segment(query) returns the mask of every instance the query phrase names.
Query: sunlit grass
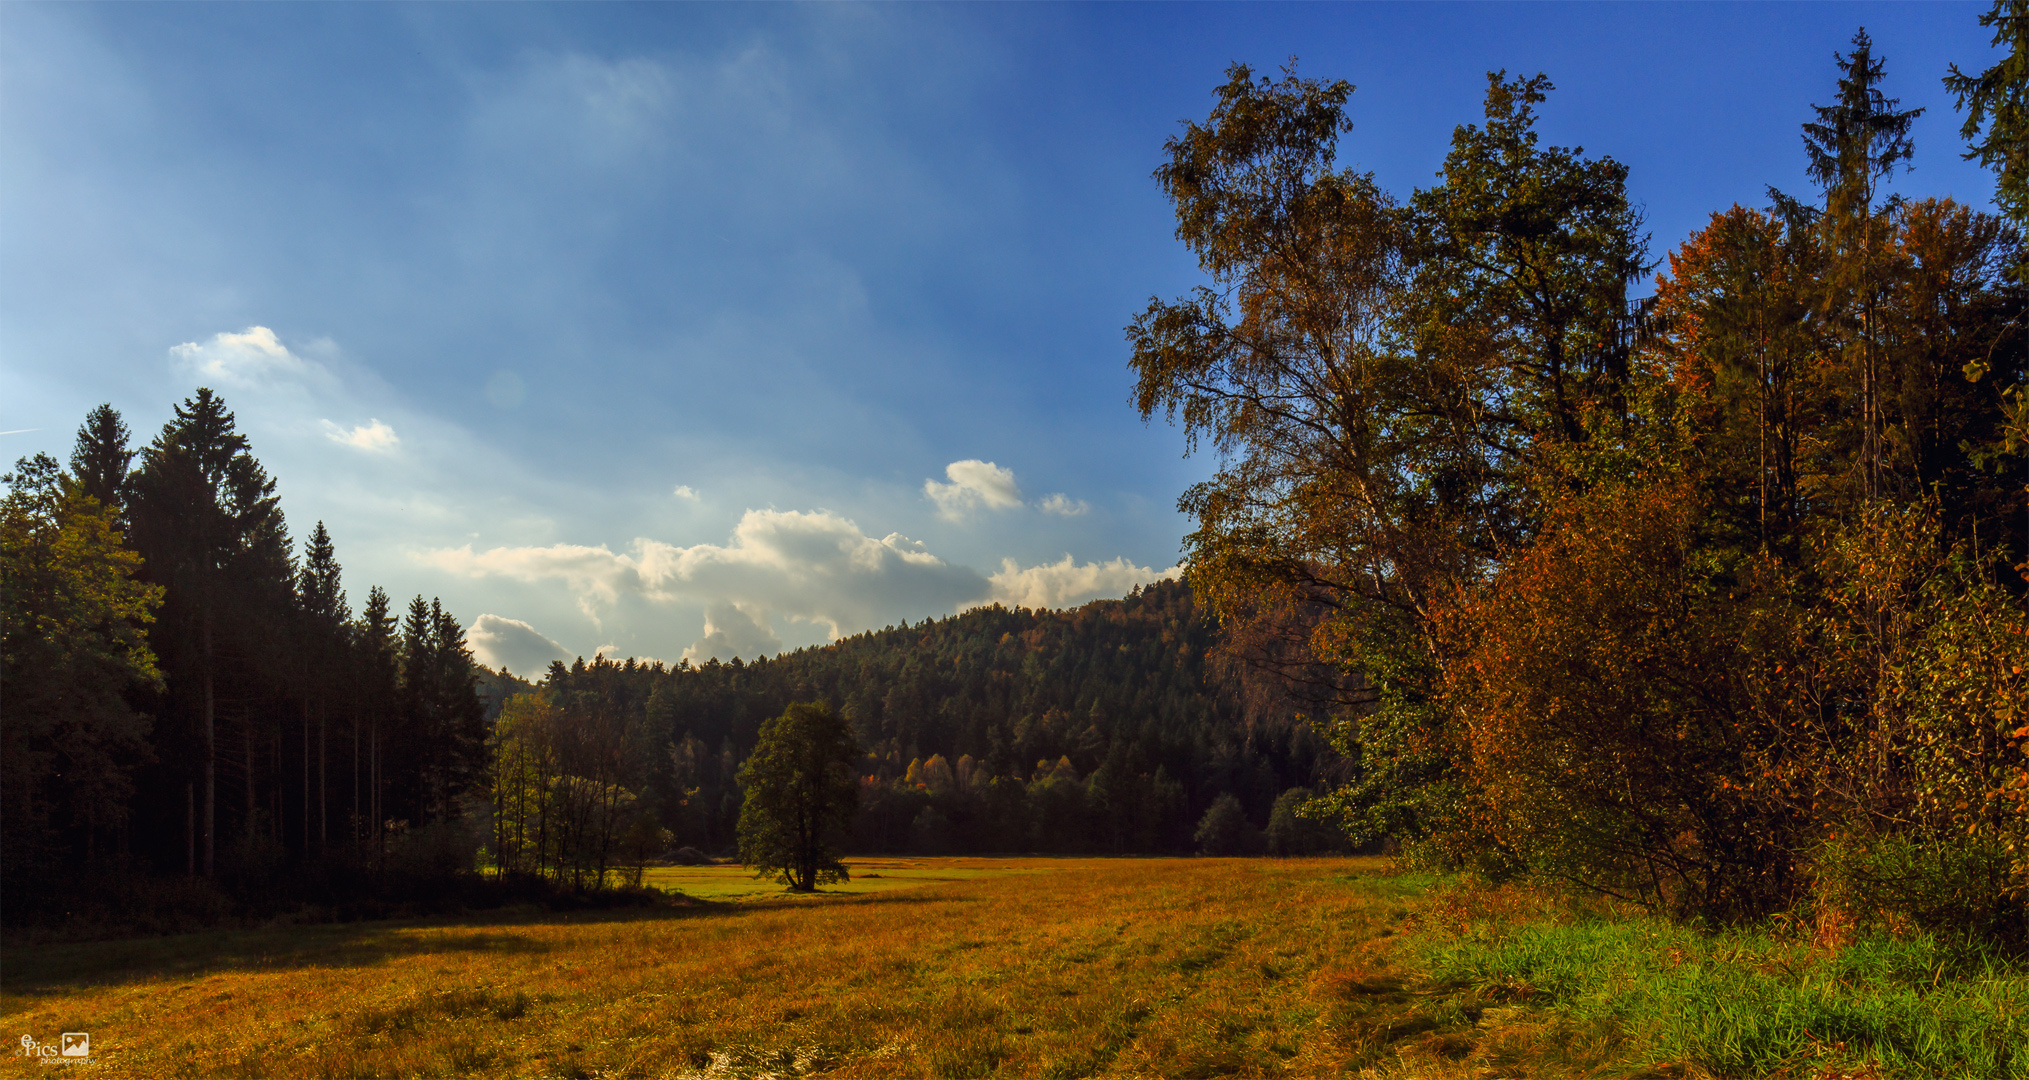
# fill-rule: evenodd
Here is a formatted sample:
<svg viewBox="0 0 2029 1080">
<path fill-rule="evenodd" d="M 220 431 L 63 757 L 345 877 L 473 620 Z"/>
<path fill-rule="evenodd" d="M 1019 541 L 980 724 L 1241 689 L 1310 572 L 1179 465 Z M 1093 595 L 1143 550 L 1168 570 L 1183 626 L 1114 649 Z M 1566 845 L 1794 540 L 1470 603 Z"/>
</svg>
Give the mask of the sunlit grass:
<svg viewBox="0 0 2029 1080">
<path fill-rule="evenodd" d="M 1048 872 L 1059 865 L 1053 860 L 988 858 L 900 859 L 894 858 L 845 859 L 851 877 L 845 882 L 822 886 L 812 900 L 830 896 L 860 896 L 930 884 L 1027 873 Z M 718 901 L 785 897 L 783 886 L 773 879 L 761 878 L 742 865 L 730 864 L 692 867 L 651 867 L 643 874 L 643 885 L 698 899 Z"/>
<path fill-rule="evenodd" d="M 1472 889 L 1433 876 L 1391 875 L 1383 860 L 1041 859 L 899 859 L 858 862 L 850 888 L 794 899 L 734 866 L 670 870 L 655 884 L 685 889 L 683 906 L 560 914 L 526 911 L 427 922 L 302 926 L 7 950 L 0 1007 L 22 1032 L 49 1042 L 65 1031 L 91 1032 L 94 1074 L 117 1076 L 1004 1076 L 1731 1077 L 2021 1076 L 2029 980 L 2018 967 L 1929 941 L 1868 942 L 1832 949 L 1750 933 L 1705 934 L 1525 889 Z M 54 1068 L 9 1056 L 0 1073 L 49 1075 Z"/>
<path fill-rule="evenodd" d="M 1367 892 L 1352 875 L 1380 873 L 1374 860 L 908 860 L 896 882 L 941 878 L 910 887 L 810 899 L 760 898 L 679 908 L 386 925 L 313 926 L 9 951 L 4 1005 L 21 1029 L 47 1039 L 62 1031 L 90 1031 L 97 1074 L 127 1076 L 755 1075 L 823 1072 L 838 1076 L 1090 1075 L 1094 1073 L 1316 1075 L 1353 1071 L 1392 1053 L 1355 1021 L 1372 1007 L 1370 981 L 1398 985 L 1385 964 L 1386 934 L 1410 898 Z M 15 1057 L 4 1068 L 16 1072 L 44 1069 Z"/>
</svg>

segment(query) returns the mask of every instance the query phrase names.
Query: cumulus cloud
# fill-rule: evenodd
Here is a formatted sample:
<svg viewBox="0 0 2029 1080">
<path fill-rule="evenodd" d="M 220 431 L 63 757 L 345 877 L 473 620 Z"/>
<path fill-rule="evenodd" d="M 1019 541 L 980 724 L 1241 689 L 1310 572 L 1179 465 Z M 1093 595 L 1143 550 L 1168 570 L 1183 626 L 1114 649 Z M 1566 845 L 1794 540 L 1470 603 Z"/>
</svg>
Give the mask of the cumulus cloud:
<svg viewBox="0 0 2029 1080">
<path fill-rule="evenodd" d="M 677 485 L 673 492 L 674 497 L 685 500 L 695 502 L 701 501 L 701 495 L 688 485 Z"/>
<path fill-rule="evenodd" d="M 392 454 L 401 441 L 392 428 L 376 418 L 370 420 L 369 424 L 346 429 L 328 419 L 319 421 L 327 437 L 335 442 L 373 453 Z"/>
<path fill-rule="evenodd" d="M 815 625 L 831 638 L 936 612 L 953 612 L 993 602 L 1031 608 L 1064 608 L 1177 576 L 1179 568 L 1156 570 L 1121 559 L 1081 564 L 1068 554 L 1057 562 L 1024 568 L 1009 558 L 990 578 L 971 568 L 944 562 L 918 542 L 894 533 L 878 538 L 865 534 L 852 520 L 824 511 L 747 510 L 727 543 L 680 546 L 639 538 L 625 551 L 569 544 L 474 551 L 470 546 L 424 552 L 418 558 L 439 569 L 474 577 L 498 576 L 526 582 L 557 581 L 571 588 L 588 618 L 597 619 L 601 608 L 629 596 L 660 603 L 700 603 L 705 609 L 704 634 L 681 653 L 686 660 L 750 658 L 783 652 L 777 618 Z"/>
<path fill-rule="evenodd" d="M 509 671 L 526 678 L 539 678 L 552 660 L 568 659 L 568 655 L 561 645 L 543 635 L 528 623 L 491 614 L 481 614 L 467 631 L 467 639 L 476 658 L 488 666 Z"/>
<path fill-rule="evenodd" d="M 998 510 L 1021 506 L 1022 497 L 1012 471 L 985 461 L 967 459 L 946 465 L 948 484 L 926 479 L 924 486 L 925 495 L 937 504 L 939 516 L 952 521 L 961 521 L 971 512 L 982 507 Z"/>
<path fill-rule="evenodd" d="M 783 652 L 782 642 L 766 624 L 764 615 L 758 619 L 732 603 L 718 602 L 707 606 L 703 637 L 683 652 L 682 659 L 697 664 L 711 658 L 729 659 L 735 657 L 753 658 L 766 654 Z"/>
<path fill-rule="evenodd" d="M 747 510 L 728 543 L 684 547 L 638 538 L 627 553 L 617 553 L 604 546 L 560 545 L 472 550 L 470 546 L 422 553 L 421 560 L 442 569 L 471 576 L 500 576 L 523 581 L 559 580 L 569 585 L 588 617 L 626 593 L 664 602 L 689 600 L 728 606 L 708 608 L 707 634 L 686 656 L 733 656 L 718 649 L 780 650 L 770 621 L 777 616 L 819 625 L 831 637 L 930 611 L 950 611 L 989 594 L 988 580 L 975 570 L 947 563 L 928 552 L 921 543 L 893 533 L 879 539 L 863 533 L 853 521 L 828 512 Z"/>
<path fill-rule="evenodd" d="M 1089 505 L 1083 500 L 1074 500 L 1062 493 L 1054 493 L 1037 502 L 1037 508 L 1046 513 L 1068 517 L 1082 515 L 1089 511 Z"/>
<path fill-rule="evenodd" d="M 1060 561 L 1021 569 L 1013 559 L 1002 559 L 1002 570 L 990 577 L 991 591 L 989 602 L 999 602 L 1008 607 L 1059 608 L 1074 606 L 1096 598 L 1121 596 L 1137 586 L 1177 577 L 1181 571 L 1178 565 L 1161 571 L 1136 566 L 1124 557 L 1105 562 L 1077 563 L 1067 554 Z"/>
<path fill-rule="evenodd" d="M 291 352 L 268 327 L 255 325 L 238 333 L 220 332 L 204 343 L 189 342 L 174 346 L 168 351 L 199 377 L 212 382 L 246 387 L 286 379 L 303 380 L 328 378 L 322 367 Z"/>
</svg>

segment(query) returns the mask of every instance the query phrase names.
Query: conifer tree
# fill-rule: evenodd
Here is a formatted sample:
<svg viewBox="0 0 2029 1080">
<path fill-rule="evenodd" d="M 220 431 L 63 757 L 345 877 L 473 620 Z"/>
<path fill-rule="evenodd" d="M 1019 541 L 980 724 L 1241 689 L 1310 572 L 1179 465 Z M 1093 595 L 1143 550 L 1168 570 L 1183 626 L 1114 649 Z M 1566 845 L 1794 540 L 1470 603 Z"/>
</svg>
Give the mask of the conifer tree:
<svg viewBox="0 0 2029 1080">
<path fill-rule="evenodd" d="M 335 681 L 335 670 L 342 658 L 343 636 L 348 614 L 333 544 L 323 522 L 319 521 L 307 542 L 296 583 L 302 667 L 299 697 L 302 705 L 304 774 L 303 803 L 304 850 L 307 855 L 311 828 L 310 731 L 313 697 L 316 701 L 317 737 L 316 817 L 319 848 L 329 845 L 328 749 L 329 701 Z"/>
<path fill-rule="evenodd" d="M 217 705 L 221 650 L 265 629 L 276 594 L 286 596 L 289 582 L 288 540 L 273 481 L 255 458 L 225 403 L 208 388 L 203 388 L 176 408 L 174 418 L 142 453 L 142 466 L 134 477 L 132 516 L 135 546 L 145 557 L 148 577 L 168 589 L 165 618 L 157 624 L 155 639 L 172 647 L 157 649 L 193 694 L 202 796 L 201 859 L 206 877 L 216 874 L 217 818 Z"/>
<path fill-rule="evenodd" d="M 1824 224 L 1833 273 L 1828 282 L 1827 308 L 1849 325 L 1856 337 L 1861 487 L 1863 497 L 1872 498 L 1883 492 L 1885 374 L 1882 363 L 1878 310 L 1886 278 L 1887 235 L 1893 224 L 1875 205 L 1879 182 L 1913 157 L 1914 147 L 1908 131 L 1924 109 L 1898 110 L 1899 99 L 1888 98 L 1878 86 L 1885 76 L 1885 61 L 1875 56 L 1871 39 L 1863 28 L 1854 34 L 1852 53 L 1834 54 L 1841 71 L 1835 104 L 1813 107 L 1818 119 L 1802 128 L 1810 176 L 1825 192 Z"/>
<path fill-rule="evenodd" d="M 103 403 L 92 410 L 79 430 L 70 462 L 72 474 L 80 485 L 82 494 L 95 498 L 104 506 L 115 513 L 116 519 L 124 521 L 129 483 L 129 469 L 135 453 L 129 446 L 130 432 L 120 415 L 109 403 Z"/>
<path fill-rule="evenodd" d="M 395 619 L 391 613 L 389 596 L 378 586 L 373 586 L 355 627 L 359 653 L 354 686 L 356 709 L 365 714 L 367 727 L 363 778 L 356 713 L 355 726 L 355 810 L 361 825 L 372 830 L 371 841 L 376 857 L 384 855 L 385 815 L 382 804 L 384 738 L 384 721 L 390 719 L 388 708 L 399 699 L 399 658 Z"/>
<path fill-rule="evenodd" d="M 2018 227 L 2029 228 L 2029 0 L 1995 0 L 1990 10 L 1980 18 L 1980 26 L 1994 28 L 1993 45 L 2007 51 L 1999 62 L 1977 75 L 1967 75 L 1953 64 L 1944 80 L 1945 89 L 1955 95 L 1957 107 L 1966 114 L 1960 133 L 1970 146 L 1964 156 L 1996 171 L 1996 202 Z"/>
</svg>

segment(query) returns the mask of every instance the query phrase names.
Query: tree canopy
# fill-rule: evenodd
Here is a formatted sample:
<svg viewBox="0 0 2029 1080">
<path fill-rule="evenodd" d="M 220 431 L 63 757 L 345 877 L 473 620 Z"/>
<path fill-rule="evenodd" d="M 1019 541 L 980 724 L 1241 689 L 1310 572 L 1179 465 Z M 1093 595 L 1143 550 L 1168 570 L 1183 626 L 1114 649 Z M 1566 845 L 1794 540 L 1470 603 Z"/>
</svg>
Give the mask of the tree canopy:
<svg viewBox="0 0 2029 1080">
<path fill-rule="evenodd" d="M 858 802 L 859 786 L 854 768 L 862 755 L 847 721 L 823 703 L 798 703 L 761 726 L 756 747 L 739 773 L 745 791 L 738 826 L 740 860 L 758 876 L 776 876 L 793 891 L 811 892 L 820 884 L 848 880 L 849 873 L 838 857 Z"/>
</svg>

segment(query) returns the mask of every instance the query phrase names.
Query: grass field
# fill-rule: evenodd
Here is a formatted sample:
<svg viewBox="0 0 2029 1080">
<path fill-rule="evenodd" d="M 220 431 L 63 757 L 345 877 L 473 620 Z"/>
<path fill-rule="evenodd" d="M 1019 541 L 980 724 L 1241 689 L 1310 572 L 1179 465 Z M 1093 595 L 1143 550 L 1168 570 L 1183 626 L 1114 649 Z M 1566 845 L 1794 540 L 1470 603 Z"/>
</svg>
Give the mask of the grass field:
<svg viewBox="0 0 2029 1080">
<path fill-rule="evenodd" d="M 802 897 L 810 902 L 838 896 L 862 896 L 931 884 L 1052 871 L 1061 867 L 1059 860 L 943 858 L 933 859 L 899 858 L 861 858 L 848 861 L 851 878 L 846 882 L 825 886 L 819 895 Z M 773 879 L 761 879 L 737 864 L 691 867 L 651 867 L 645 872 L 642 884 L 706 901 L 746 901 L 760 899 L 796 899 Z"/>
<path fill-rule="evenodd" d="M 0 1006 L 19 1031 L 51 1043 L 65 1030 L 91 1033 L 90 1076 L 1090 1076 L 1691 1076 L 1725 1074 L 1728 1059 L 1759 1072 L 1795 1076 L 1973 1075 L 1937 1063 L 1986 1064 L 1980 1075 L 2021 1074 L 2029 1060 L 2013 1062 L 2029 981 L 2007 969 L 1937 971 L 1927 989 L 1907 976 L 1934 954 L 1903 956 L 1893 988 L 1840 975 L 1839 960 L 1764 941 L 1693 937 L 1618 916 L 1581 918 L 1564 909 L 1523 912 L 1429 878 L 1391 874 L 1381 860 L 919 859 L 859 863 L 851 886 L 815 898 L 788 898 L 729 867 L 660 870 L 654 883 L 706 898 L 678 907 L 569 914 L 513 913 L 420 922 L 286 927 L 6 951 Z M 1817 1004 L 1771 1029 L 1740 994 Z M 1931 1056 L 1882 1054 L 1868 1030 L 1892 1043 L 1906 1032 L 1938 1044 Z M 1807 1030 L 1812 1016 L 1868 1014 L 1887 1024 L 1831 1032 Z M 17 1054 L 0 1059 L 5 1075 L 66 1074 Z M 1745 1045 L 1750 1058 L 1712 1056 Z"/>
</svg>

